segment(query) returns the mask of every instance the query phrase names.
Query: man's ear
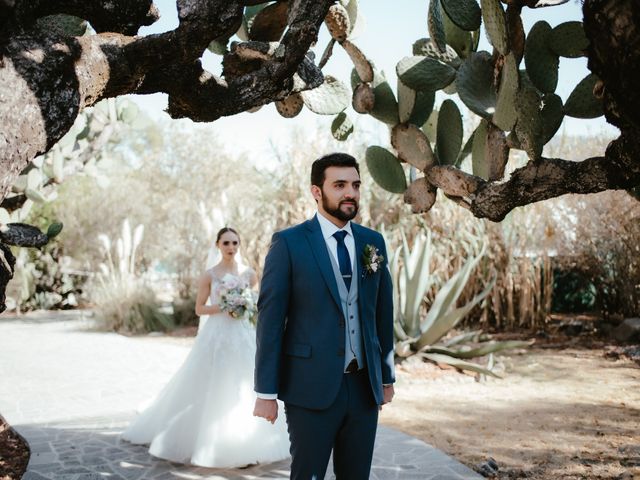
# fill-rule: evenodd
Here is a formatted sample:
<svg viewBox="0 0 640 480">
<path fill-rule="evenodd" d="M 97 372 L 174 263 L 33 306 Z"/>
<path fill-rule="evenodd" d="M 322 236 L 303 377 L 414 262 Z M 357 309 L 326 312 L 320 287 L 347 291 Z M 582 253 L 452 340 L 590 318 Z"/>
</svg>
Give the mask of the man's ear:
<svg viewBox="0 0 640 480">
<path fill-rule="evenodd" d="M 311 185 L 310 190 L 313 196 L 316 201 L 320 201 L 322 197 L 322 192 L 320 188 L 316 185 Z"/>
</svg>

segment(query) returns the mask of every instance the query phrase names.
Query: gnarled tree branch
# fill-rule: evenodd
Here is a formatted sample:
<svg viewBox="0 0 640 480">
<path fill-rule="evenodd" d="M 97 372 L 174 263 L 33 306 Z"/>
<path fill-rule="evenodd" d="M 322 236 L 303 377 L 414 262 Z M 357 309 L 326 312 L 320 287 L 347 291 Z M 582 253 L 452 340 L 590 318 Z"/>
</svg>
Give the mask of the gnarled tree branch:
<svg viewBox="0 0 640 480">
<path fill-rule="evenodd" d="M 476 217 L 500 221 L 514 208 L 569 193 L 593 193 L 611 189 L 629 189 L 640 183 L 640 168 L 638 143 L 634 137 L 630 142 L 625 134 L 610 144 L 604 157 L 594 157 L 578 162 L 570 161 L 554 158 L 542 158 L 514 171 L 507 182 L 489 182 L 451 167 L 433 166 L 427 174 L 429 182 L 441 189 L 446 195 L 463 198 L 468 204 L 469 208 Z"/>
<path fill-rule="evenodd" d="M 163 92 L 169 94 L 169 114 L 175 118 L 188 117 L 197 121 L 212 121 L 222 116 L 235 114 L 285 97 L 293 91 L 317 86 L 322 80 L 322 74 L 305 56 L 311 44 L 316 41 L 318 30 L 333 0 L 290 0 L 288 16 L 288 28 L 275 55 L 255 65 L 242 74 L 218 78 L 202 68 L 199 58 L 212 40 L 231 36 L 241 23 L 244 2 L 237 0 L 178 0 L 179 25 L 174 31 L 143 37 L 128 36 L 158 16 L 150 0 L 114 0 L 109 2 L 72 0 L 38 1 L 17 0 L 12 7 L 3 4 L 8 14 L 2 27 L 12 35 L 0 37 L 1 62 L 0 83 L 4 91 L 11 91 L 12 95 L 0 102 L 0 112 L 5 128 L 0 129 L 0 166 L 6 174 L 0 181 L 0 198 L 4 197 L 15 177 L 31 159 L 50 148 L 71 128 L 78 112 L 102 99 L 129 93 L 148 93 Z M 111 32 L 81 37 L 68 37 L 38 30 L 33 23 L 39 16 L 66 12 L 88 20 L 98 30 Z M 294 88 L 293 76 L 297 72 L 307 82 Z"/>
</svg>

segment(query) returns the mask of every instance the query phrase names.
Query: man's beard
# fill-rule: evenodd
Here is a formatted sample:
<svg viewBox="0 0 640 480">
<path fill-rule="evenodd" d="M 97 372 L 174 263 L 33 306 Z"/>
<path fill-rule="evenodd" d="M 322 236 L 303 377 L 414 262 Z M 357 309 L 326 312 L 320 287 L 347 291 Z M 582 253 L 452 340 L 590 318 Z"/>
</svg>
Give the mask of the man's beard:
<svg viewBox="0 0 640 480">
<path fill-rule="evenodd" d="M 331 207 L 328 203 L 326 198 L 323 194 L 322 201 L 323 209 L 329 214 L 334 217 L 342 221 L 349 221 L 353 219 L 357 215 L 358 211 L 358 203 L 355 199 L 348 202 L 344 201 L 340 202 L 336 208 Z M 352 212 L 350 213 L 345 212 L 340 209 L 340 203 L 352 203 L 354 207 Z"/>
</svg>

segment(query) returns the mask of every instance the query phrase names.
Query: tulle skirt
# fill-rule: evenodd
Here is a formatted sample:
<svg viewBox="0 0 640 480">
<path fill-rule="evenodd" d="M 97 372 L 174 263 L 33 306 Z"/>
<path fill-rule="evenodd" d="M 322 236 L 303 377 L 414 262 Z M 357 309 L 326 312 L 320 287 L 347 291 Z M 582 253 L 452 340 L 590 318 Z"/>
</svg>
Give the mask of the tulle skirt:
<svg viewBox="0 0 640 480">
<path fill-rule="evenodd" d="M 255 351 L 255 330 L 247 321 L 234 319 L 224 313 L 210 317 L 201 327 L 193 346 L 184 363 L 156 398 L 129 426 L 122 435 L 124 439 L 137 444 L 148 444 L 150 455 L 176 462 L 207 467 L 229 468 L 280 460 L 289 456 L 289 442 L 282 404 L 279 405 L 278 419 L 274 425 L 252 415 L 256 396 L 253 387 L 253 378 Z"/>
</svg>

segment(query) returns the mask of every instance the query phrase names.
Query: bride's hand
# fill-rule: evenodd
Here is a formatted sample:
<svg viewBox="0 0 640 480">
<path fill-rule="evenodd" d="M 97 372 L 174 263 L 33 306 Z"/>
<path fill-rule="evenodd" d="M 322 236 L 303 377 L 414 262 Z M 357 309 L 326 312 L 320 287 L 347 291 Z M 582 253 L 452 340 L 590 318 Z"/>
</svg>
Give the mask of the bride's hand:
<svg viewBox="0 0 640 480">
<path fill-rule="evenodd" d="M 276 420 L 278 416 L 278 406 L 276 400 L 269 400 L 257 398 L 255 404 L 253 415 L 259 417 L 265 418 L 265 419 L 273 424 Z"/>
</svg>

